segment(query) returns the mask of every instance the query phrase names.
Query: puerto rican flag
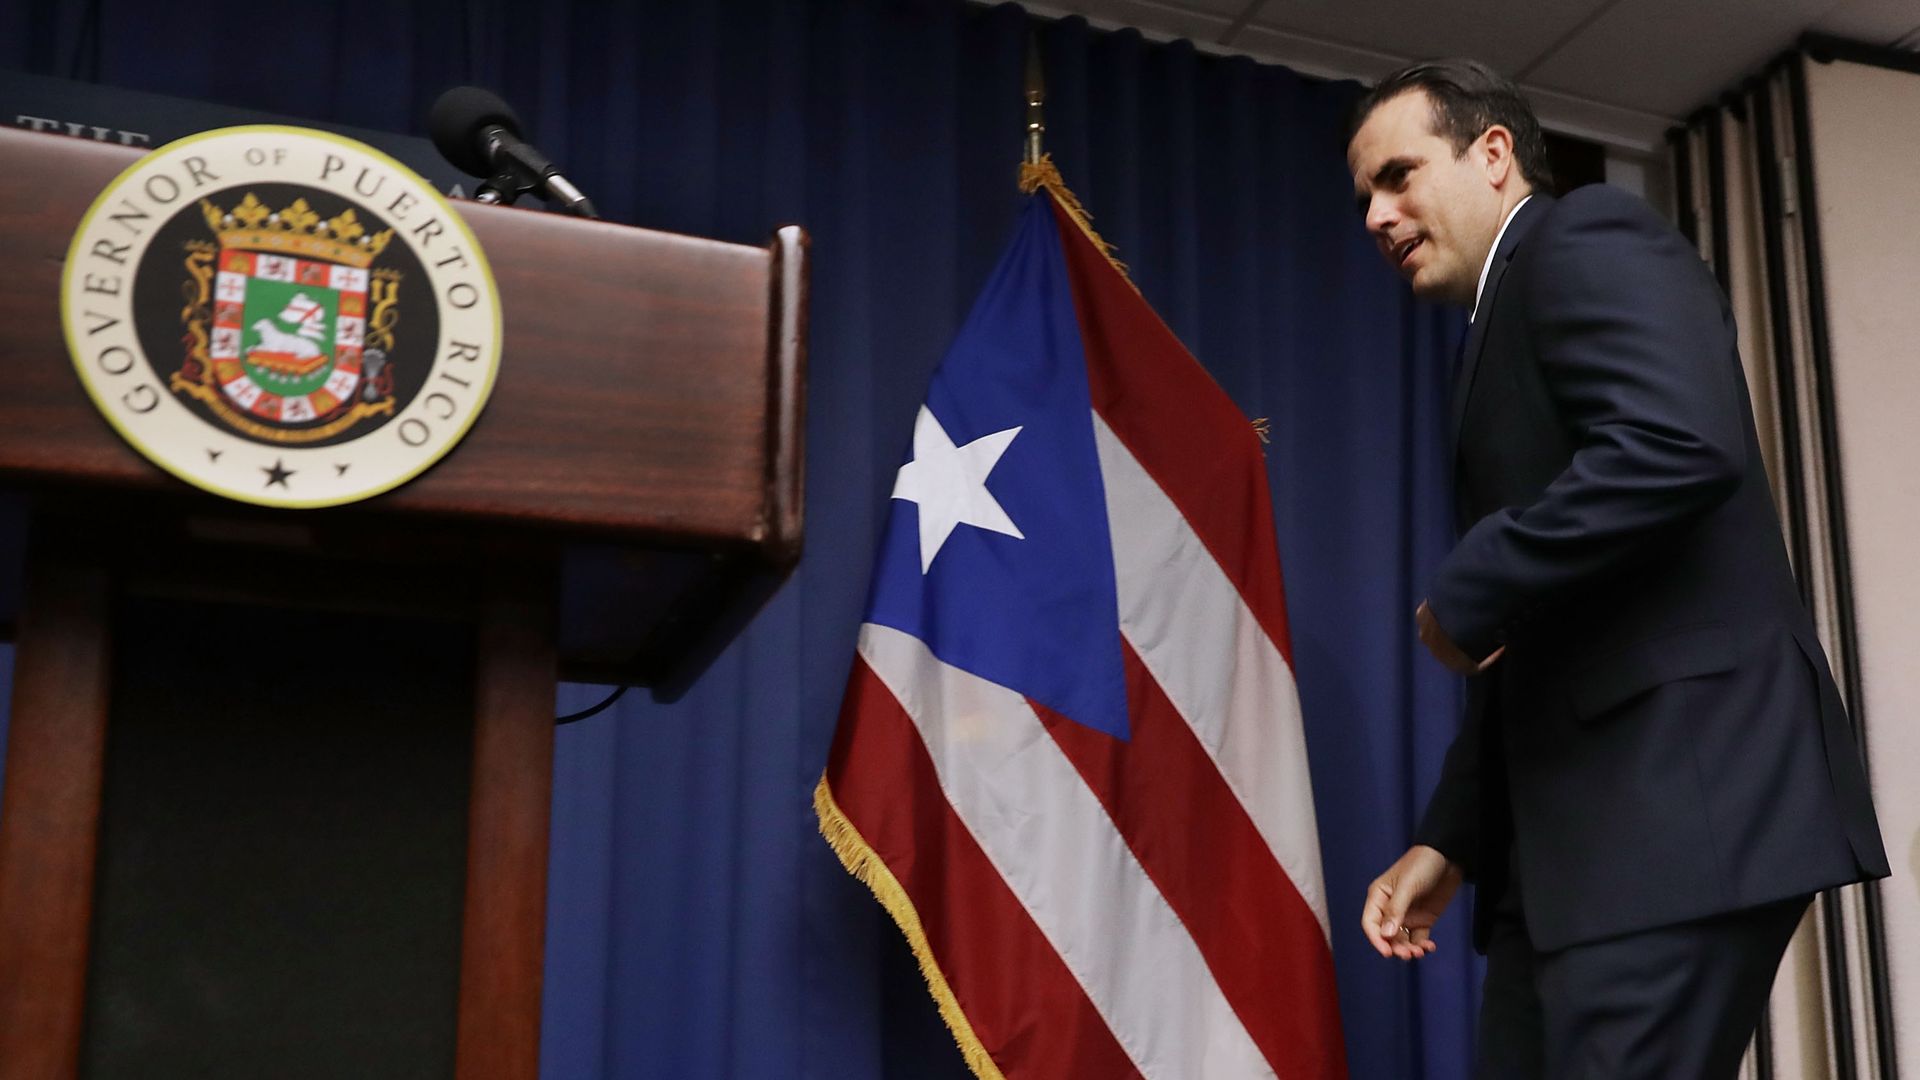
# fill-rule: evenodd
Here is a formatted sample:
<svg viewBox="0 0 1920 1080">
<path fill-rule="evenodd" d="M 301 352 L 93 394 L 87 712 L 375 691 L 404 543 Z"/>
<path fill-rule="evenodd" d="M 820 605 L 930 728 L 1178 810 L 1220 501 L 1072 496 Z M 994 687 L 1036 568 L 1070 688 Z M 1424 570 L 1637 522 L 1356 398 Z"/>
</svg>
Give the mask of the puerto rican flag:
<svg viewBox="0 0 1920 1080">
<path fill-rule="evenodd" d="M 933 378 L 895 487 L 835 742 L 815 799 L 823 832 L 849 870 L 870 886 L 910 940 L 943 1014 L 977 1076 L 1043 1080 L 1341 1078 L 1346 1075 L 1316 830 L 1263 457 L 1254 429 L 1057 199 L 1044 188 L 1029 201 L 1013 241 Z"/>
</svg>

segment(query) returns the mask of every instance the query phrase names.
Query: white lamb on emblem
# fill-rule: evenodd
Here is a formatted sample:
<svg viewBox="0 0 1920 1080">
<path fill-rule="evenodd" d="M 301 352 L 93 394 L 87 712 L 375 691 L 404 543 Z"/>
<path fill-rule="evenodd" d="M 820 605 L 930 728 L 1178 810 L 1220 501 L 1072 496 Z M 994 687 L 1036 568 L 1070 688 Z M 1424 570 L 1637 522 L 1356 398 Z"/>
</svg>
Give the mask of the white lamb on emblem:
<svg viewBox="0 0 1920 1080">
<path fill-rule="evenodd" d="M 281 331 L 270 318 L 260 318 L 252 327 L 260 336 L 259 351 L 278 353 L 300 358 L 309 358 L 319 356 L 321 350 L 317 344 L 298 334 L 291 334 Z"/>
</svg>

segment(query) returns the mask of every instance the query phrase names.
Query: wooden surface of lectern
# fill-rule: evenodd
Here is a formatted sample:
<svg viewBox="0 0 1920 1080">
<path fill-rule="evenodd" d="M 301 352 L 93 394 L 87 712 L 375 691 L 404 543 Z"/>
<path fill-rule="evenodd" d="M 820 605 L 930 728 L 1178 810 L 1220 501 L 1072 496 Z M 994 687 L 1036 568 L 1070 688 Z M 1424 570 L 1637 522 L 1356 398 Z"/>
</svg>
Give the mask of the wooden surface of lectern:
<svg viewBox="0 0 1920 1080">
<path fill-rule="evenodd" d="M 152 467 L 104 422 L 78 381 L 61 332 L 60 281 L 66 250 L 90 202 L 135 154 L 84 140 L 0 130 L 0 246 L 9 267 L 0 291 L 0 632 L 18 645 L 0 822 L 0 1079 L 139 1076 L 524 1078 L 537 1075 L 555 678 L 634 682 L 676 696 L 793 569 L 801 548 L 805 237 L 789 226 L 764 249 L 466 202 L 457 205 L 489 257 L 503 305 L 502 365 L 486 410 L 453 453 L 410 483 L 360 504 L 314 511 L 263 510 L 209 496 Z"/>
</svg>

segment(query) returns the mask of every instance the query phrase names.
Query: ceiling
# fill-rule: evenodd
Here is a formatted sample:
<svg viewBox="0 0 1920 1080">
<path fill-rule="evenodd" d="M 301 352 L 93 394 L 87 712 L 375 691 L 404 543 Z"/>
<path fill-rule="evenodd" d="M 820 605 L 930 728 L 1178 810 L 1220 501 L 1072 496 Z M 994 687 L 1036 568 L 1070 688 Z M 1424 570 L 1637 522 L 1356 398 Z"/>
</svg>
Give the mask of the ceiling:
<svg viewBox="0 0 1920 1080">
<path fill-rule="evenodd" d="M 1099 27 L 1135 27 L 1154 39 L 1186 38 L 1211 51 L 1245 54 L 1314 75 L 1371 80 L 1411 60 L 1444 55 L 1474 55 L 1516 78 L 1532 99 L 1544 124 L 1556 130 L 1592 138 L 1624 151 L 1652 153 L 1676 121 L 1765 64 L 1809 30 L 1881 45 L 1920 46 L 1920 0 L 1045 0 L 1024 5 L 1039 16 L 1083 15 Z"/>
</svg>

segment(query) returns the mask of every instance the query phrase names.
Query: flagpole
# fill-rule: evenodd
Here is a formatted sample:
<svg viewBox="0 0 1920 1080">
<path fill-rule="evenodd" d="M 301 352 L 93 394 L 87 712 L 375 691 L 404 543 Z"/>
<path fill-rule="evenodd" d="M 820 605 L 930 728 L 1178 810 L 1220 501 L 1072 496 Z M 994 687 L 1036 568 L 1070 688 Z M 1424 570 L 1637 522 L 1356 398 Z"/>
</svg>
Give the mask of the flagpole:
<svg viewBox="0 0 1920 1080">
<path fill-rule="evenodd" d="M 1026 53 L 1025 94 L 1027 104 L 1026 115 L 1026 141 L 1024 162 L 1030 166 L 1039 166 L 1043 160 L 1045 81 L 1037 30 L 1030 32 Z"/>
<path fill-rule="evenodd" d="M 1125 265 L 1115 257 L 1113 246 L 1100 237 L 1091 224 L 1091 217 L 1065 183 L 1058 169 L 1044 149 L 1045 122 L 1044 117 L 1045 85 L 1041 46 L 1037 30 L 1030 33 L 1027 45 L 1025 70 L 1026 134 L 1023 159 L 1019 172 L 1019 189 L 1030 194 L 1044 187 L 1070 218 L 1131 286 Z"/>
</svg>

